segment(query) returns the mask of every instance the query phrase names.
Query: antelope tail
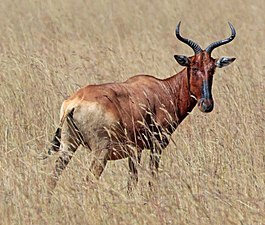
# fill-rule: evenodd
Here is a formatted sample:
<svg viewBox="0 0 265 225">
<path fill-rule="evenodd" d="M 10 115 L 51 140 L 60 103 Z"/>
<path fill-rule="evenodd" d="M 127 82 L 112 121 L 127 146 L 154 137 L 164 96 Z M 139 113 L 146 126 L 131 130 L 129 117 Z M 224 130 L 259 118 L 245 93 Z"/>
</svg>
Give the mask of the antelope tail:
<svg viewBox="0 0 265 225">
<path fill-rule="evenodd" d="M 61 134 L 62 130 L 62 126 L 66 119 L 69 118 L 67 119 L 72 122 L 70 123 L 74 126 L 75 130 L 77 129 L 73 121 L 73 116 L 74 108 L 71 108 L 70 111 L 68 107 L 67 110 L 62 109 L 65 108 L 62 106 L 60 118 L 60 124 L 56 131 L 54 136 L 51 142 L 51 146 L 52 145 L 48 150 L 48 155 L 52 155 L 53 152 L 57 152 L 60 151 Z"/>
</svg>

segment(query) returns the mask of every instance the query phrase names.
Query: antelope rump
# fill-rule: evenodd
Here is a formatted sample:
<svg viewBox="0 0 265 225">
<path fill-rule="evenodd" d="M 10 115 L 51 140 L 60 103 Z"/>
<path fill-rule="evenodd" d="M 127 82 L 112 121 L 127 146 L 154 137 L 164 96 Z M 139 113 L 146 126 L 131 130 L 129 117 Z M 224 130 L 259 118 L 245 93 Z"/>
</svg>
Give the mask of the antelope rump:
<svg viewBox="0 0 265 225">
<path fill-rule="evenodd" d="M 128 158 L 129 170 L 128 191 L 138 182 L 137 166 L 141 159 L 141 154 L 144 149 L 150 149 L 150 169 L 153 176 L 157 177 L 160 157 L 163 149 L 167 147 L 171 135 L 179 125 L 197 104 L 199 109 L 205 113 L 212 112 L 214 105 L 212 94 L 212 87 L 213 77 L 216 68 L 221 68 L 233 62 L 235 58 L 222 57 L 218 59 L 211 58 L 211 54 L 214 49 L 230 42 L 235 38 L 236 32 L 233 26 L 229 23 L 231 34 L 229 38 L 212 43 L 204 50 L 197 44 L 191 40 L 185 38 L 180 35 L 180 21 L 176 28 L 176 38 L 193 49 L 194 55 L 190 57 L 179 55 L 174 56 L 176 61 L 185 68 L 178 73 L 165 79 L 159 79 L 149 75 L 140 75 L 134 76 L 121 83 L 110 83 L 95 85 L 89 85 L 80 89 L 63 102 L 60 113 L 60 125 L 56 132 L 48 153 L 58 152 L 59 156 L 55 164 L 55 168 L 49 182 L 50 190 L 54 189 L 59 177 L 68 164 L 77 148 L 81 145 L 93 152 L 93 157 L 90 168 L 91 173 L 98 179 L 101 175 L 106 165 L 108 160 L 114 160 Z"/>
</svg>

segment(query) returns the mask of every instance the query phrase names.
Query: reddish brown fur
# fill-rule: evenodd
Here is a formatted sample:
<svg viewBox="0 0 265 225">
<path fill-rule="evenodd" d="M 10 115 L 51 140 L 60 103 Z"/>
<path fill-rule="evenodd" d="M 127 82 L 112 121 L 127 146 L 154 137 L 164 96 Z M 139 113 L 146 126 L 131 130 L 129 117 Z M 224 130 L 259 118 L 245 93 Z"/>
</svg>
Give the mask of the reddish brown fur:
<svg viewBox="0 0 265 225">
<path fill-rule="evenodd" d="M 164 130 L 171 130 L 172 124 L 173 123 L 179 124 L 188 114 L 196 104 L 196 101 L 190 96 L 186 71 L 188 69 L 184 69 L 181 73 L 164 80 L 161 80 L 149 75 L 141 75 L 135 76 L 122 83 L 116 83 L 97 85 L 90 85 L 81 89 L 72 96 L 68 101 L 79 99 L 82 99 L 82 102 L 96 102 L 103 106 L 105 111 L 109 112 L 113 116 L 119 127 L 119 133 L 126 129 L 127 133 L 126 138 L 124 134 L 119 134 L 119 141 L 132 143 L 137 145 L 141 149 L 146 147 L 145 143 L 137 138 L 140 132 L 146 132 L 143 124 L 138 122 L 145 122 L 150 120 L 150 113 L 152 113 L 153 120 Z M 114 159 L 114 156 L 109 156 L 109 159 Z M 149 121 L 150 123 L 154 121 Z M 117 155 L 122 155 L 121 153 Z"/>
<path fill-rule="evenodd" d="M 62 152 L 57 161 L 53 179 L 52 180 L 52 186 L 54 187 L 59 176 L 71 159 L 72 155 L 81 143 L 96 153 L 90 169 L 94 176 L 99 178 L 108 160 L 114 160 L 129 157 L 129 163 L 130 177 L 128 186 L 131 190 L 131 179 L 135 184 L 138 178 L 136 165 L 140 162 L 142 149 L 146 148 L 151 150 L 150 161 L 150 167 L 153 175 L 157 177 L 157 173 L 161 151 L 168 145 L 170 136 L 177 127 L 195 106 L 199 102 L 198 106 L 201 111 L 206 112 L 212 111 L 213 107 L 213 100 L 211 92 L 213 75 L 217 66 L 220 68 L 231 63 L 235 60 L 226 58 L 229 62 L 225 61 L 218 61 L 212 58 L 205 50 L 202 50 L 191 57 L 179 58 L 175 57 L 180 64 L 187 66 L 182 71 L 166 79 L 159 79 L 149 75 L 138 75 L 133 77 L 122 83 L 112 83 L 97 85 L 89 85 L 80 89 L 62 104 L 61 117 L 62 132 L 59 127 L 55 136 L 62 139 L 61 145 L 56 139 L 52 142 L 57 144 L 52 150 L 59 151 L 59 144 Z M 95 120 L 95 128 L 89 125 Z"/>
</svg>

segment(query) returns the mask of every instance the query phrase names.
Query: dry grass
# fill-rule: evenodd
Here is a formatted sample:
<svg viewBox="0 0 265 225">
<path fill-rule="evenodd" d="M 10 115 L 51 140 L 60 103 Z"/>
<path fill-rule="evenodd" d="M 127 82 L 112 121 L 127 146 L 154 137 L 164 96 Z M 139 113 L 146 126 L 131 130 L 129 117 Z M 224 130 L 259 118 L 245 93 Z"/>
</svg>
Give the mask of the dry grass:
<svg viewBox="0 0 265 225">
<path fill-rule="evenodd" d="M 265 150 L 264 117 L 265 113 L 264 94 L 265 63 L 264 62 L 265 50 L 264 38 L 265 4 L 263 0 L 224 1 L 104 1 L 45 0 L 40 2 L 31 0 L 17 1 L 5 1 L 0 4 L 0 113 L 0 149 L 0 176 L 2 180 L 0 184 L 0 212 L 1 224 L 265 224 Z M 186 119 L 173 136 L 174 142 L 163 152 L 161 168 L 157 192 L 151 193 L 147 184 L 150 177 L 148 169 L 148 156 L 146 152 L 141 167 L 139 184 L 132 197 L 128 197 L 126 193 L 127 159 L 109 163 L 99 183 L 92 190 L 83 179 L 88 171 L 89 153 L 80 148 L 60 181 L 53 200 L 49 205 L 46 200 L 46 174 L 51 171 L 55 158 L 45 161 L 38 161 L 37 156 L 41 153 L 45 152 L 57 124 L 61 102 L 77 88 L 88 83 L 99 83 L 111 81 L 121 81 L 137 73 L 155 74 L 162 79 L 180 70 L 173 58 L 174 53 L 192 55 L 192 50 L 174 38 L 174 29 L 178 20 L 182 20 L 182 33 L 204 46 L 230 34 L 227 21 L 231 21 L 237 29 L 238 35 L 233 43 L 213 51 L 215 56 L 234 56 L 238 59 L 230 67 L 216 71 L 213 93 L 216 101 L 215 110 L 210 114 L 203 114 L 197 109 Z"/>
</svg>

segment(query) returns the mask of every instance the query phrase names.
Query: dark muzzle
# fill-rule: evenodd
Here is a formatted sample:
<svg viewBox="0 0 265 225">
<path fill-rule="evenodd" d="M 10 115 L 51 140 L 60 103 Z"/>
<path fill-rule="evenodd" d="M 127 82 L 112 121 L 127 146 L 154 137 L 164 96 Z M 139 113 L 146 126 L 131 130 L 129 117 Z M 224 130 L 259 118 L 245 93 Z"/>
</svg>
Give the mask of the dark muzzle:
<svg viewBox="0 0 265 225">
<path fill-rule="evenodd" d="M 211 112 L 212 111 L 214 106 L 214 102 L 213 100 L 211 91 L 212 87 L 212 79 L 205 79 L 203 82 L 202 88 L 201 97 L 198 102 L 198 106 L 201 111 L 205 113 Z"/>
<path fill-rule="evenodd" d="M 209 99 L 201 98 L 198 103 L 198 107 L 202 112 L 207 113 L 211 112 L 212 111 L 214 107 L 214 103 L 213 99 Z"/>
</svg>

